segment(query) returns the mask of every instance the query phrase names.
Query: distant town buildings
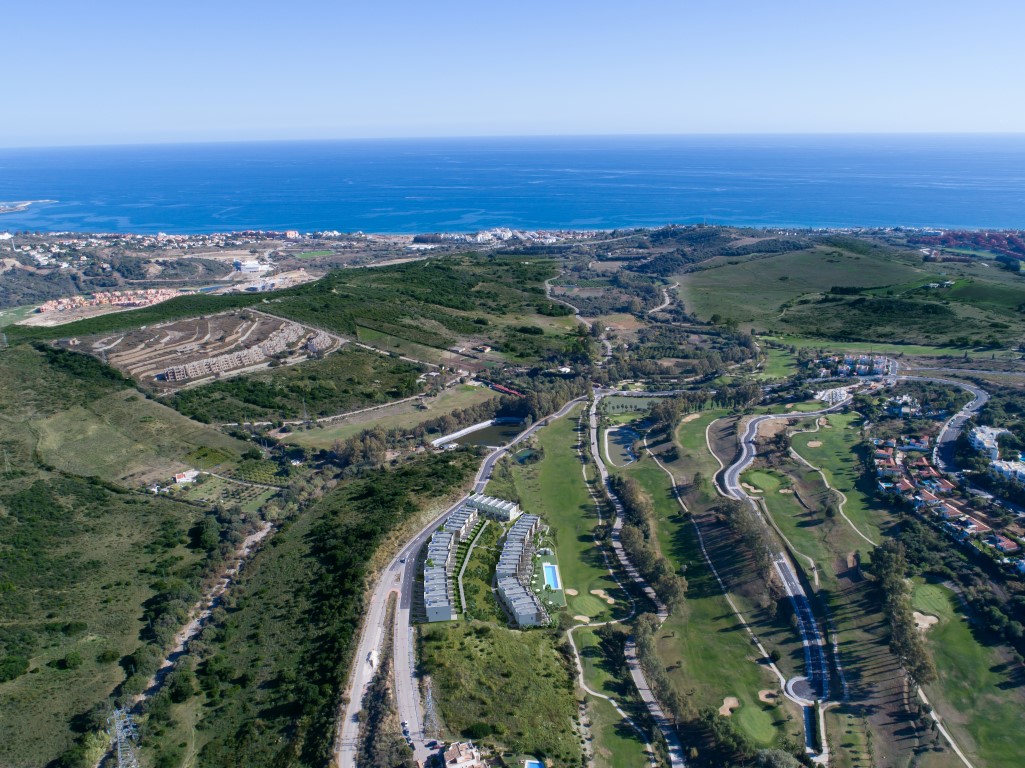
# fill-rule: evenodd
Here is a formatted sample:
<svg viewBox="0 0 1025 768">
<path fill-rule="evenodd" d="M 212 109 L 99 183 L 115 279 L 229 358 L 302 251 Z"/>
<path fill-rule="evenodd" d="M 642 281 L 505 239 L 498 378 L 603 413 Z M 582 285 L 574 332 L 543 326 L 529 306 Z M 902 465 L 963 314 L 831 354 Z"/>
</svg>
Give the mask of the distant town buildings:
<svg viewBox="0 0 1025 768">
<path fill-rule="evenodd" d="M 73 296 L 44 302 L 35 310 L 39 313 L 62 312 L 91 307 L 111 306 L 129 308 L 147 306 L 169 300 L 183 294 L 182 291 L 170 289 L 143 289 L 139 290 L 112 291 L 93 294 L 89 297 L 83 296 Z"/>
</svg>

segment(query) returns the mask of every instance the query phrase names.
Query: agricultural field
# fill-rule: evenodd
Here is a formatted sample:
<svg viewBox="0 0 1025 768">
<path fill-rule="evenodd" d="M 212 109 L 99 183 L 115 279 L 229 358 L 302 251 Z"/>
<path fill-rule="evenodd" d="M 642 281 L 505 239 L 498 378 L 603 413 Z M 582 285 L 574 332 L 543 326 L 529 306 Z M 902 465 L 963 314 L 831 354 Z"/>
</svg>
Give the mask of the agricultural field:
<svg viewBox="0 0 1025 768">
<path fill-rule="evenodd" d="M 204 423 L 238 423 L 256 421 L 297 420 L 327 416 L 414 395 L 423 389 L 418 379 L 420 368 L 410 363 L 363 349 L 347 347 L 322 359 L 270 370 L 249 376 L 222 380 L 177 392 L 169 402 L 182 413 Z"/>
<path fill-rule="evenodd" d="M 329 423 L 317 425 L 310 429 L 284 433 L 282 437 L 285 442 L 316 450 L 330 448 L 336 441 L 344 440 L 370 428 L 414 430 L 418 425 L 456 410 L 480 404 L 499 397 L 494 391 L 485 387 L 458 384 L 441 391 L 435 396 L 425 396 L 421 401 L 398 403 L 343 419 L 334 420 Z"/>
<path fill-rule="evenodd" d="M 242 484 L 210 475 L 201 475 L 196 482 L 185 486 L 175 497 L 212 506 L 217 504 L 228 505 L 239 505 L 246 514 L 256 514 L 266 502 L 276 495 L 276 491 Z"/>
<path fill-rule="evenodd" d="M 1020 764 L 1022 752 L 1019 736 L 1022 713 L 1025 702 L 1025 687 L 1019 666 L 1002 651 L 981 638 L 961 612 L 956 595 L 942 584 L 917 582 L 913 594 L 913 608 L 925 615 L 935 617 L 939 621 L 925 631 L 937 668 L 939 680 L 926 688 L 930 699 L 962 749 L 966 751 L 973 763 L 981 768 L 999 768 Z"/>
</svg>

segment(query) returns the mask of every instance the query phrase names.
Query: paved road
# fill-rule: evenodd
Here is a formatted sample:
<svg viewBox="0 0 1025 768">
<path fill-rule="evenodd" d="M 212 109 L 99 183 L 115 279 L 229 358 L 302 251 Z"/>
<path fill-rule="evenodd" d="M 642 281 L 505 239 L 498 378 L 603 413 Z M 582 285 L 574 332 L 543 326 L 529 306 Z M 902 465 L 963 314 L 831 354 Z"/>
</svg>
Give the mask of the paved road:
<svg viewBox="0 0 1025 768">
<path fill-rule="evenodd" d="M 673 302 L 669 294 L 669 290 L 674 290 L 679 286 L 679 282 L 675 282 L 670 286 L 662 288 L 663 300 L 659 305 L 647 311 L 647 314 L 652 314 L 660 311 L 668 307 Z"/>
<path fill-rule="evenodd" d="M 597 392 L 589 410 L 589 431 L 590 449 L 598 470 L 602 486 L 615 511 L 615 518 L 610 537 L 611 545 L 624 572 L 637 584 L 656 607 L 656 613 L 661 624 L 669 616 L 668 609 L 630 560 L 622 546 L 620 537 L 625 511 L 622 503 L 611 488 L 609 475 L 599 449 L 598 436 L 598 409 L 601 399 L 612 392 Z M 682 768 L 686 765 L 683 748 L 672 720 L 667 716 L 652 692 L 641 667 L 635 642 L 630 638 L 625 645 L 624 654 L 631 677 L 646 708 L 667 743 L 670 762 L 673 768 Z"/>
<path fill-rule="evenodd" d="M 821 701 L 828 701 L 830 676 L 829 665 L 826 653 L 827 641 L 816 620 L 806 593 L 786 552 L 777 552 L 773 558 L 773 566 L 781 580 L 794 608 L 805 656 L 806 678 L 815 698 Z M 791 419 L 797 417 L 813 417 L 836 411 L 845 406 L 850 400 L 849 394 L 846 399 L 832 406 L 814 412 L 772 414 L 756 417 L 749 422 L 741 440 L 741 453 L 735 462 L 720 472 L 721 482 L 725 495 L 749 503 L 758 513 L 760 519 L 768 525 L 755 502 L 743 489 L 740 482 L 740 477 L 753 461 L 756 454 L 755 439 L 759 425 L 766 421 L 777 419 Z M 824 740 L 824 734 L 815 734 L 809 730 L 809 723 L 814 723 L 814 718 L 805 717 L 806 745 L 811 752 L 817 736 L 822 739 L 821 751 L 815 758 L 817 762 L 828 762 L 828 746 Z M 805 699 L 802 703 L 807 708 L 814 703 Z"/>
<path fill-rule="evenodd" d="M 974 398 L 945 423 L 936 441 L 933 454 L 933 460 L 941 471 L 952 472 L 956 470 L 953 460 L 956 441 L 963 430 L 965 423 L 976 415 L 989 399 L 988 393 L 976 385 L 964 381 L 941 378 L 905 375 L 900 375 L 896 379 L 936 383 L 957 386 L 969 392 Z"/>
<path fill-rule="evenodd" d="M 423 733 L 423 712 L 414 658 L 411 620 L 416 554 L 447 516 L 465 501 L 463 497 L 424 527 L 404 546 L 383 571 L 368 605 L 347 691 L 348 700 L 336 733 L 335 763 L 342 768 L 355 767 L 359 720 L 363 695 L 373 676 L 374 669 L 369 660 L 380 651 L 384 637 L 386 608 L 389 595 L 396 594 L 399 598 L 394 625 L 394 654 L 395 696 L 400 720 L 407 723 L 416 760 L 425 760 L 430 753 L 425 744 L 430 738 Z M 535 423 L 506 446 L 492 451 L 483 462 L 475 478 L 472 493 L 483 493 L 498 460 L 514 446 L 531 436 L 546 423 L 546 419 Z M 569 402 L 548 419 L 559 418 L 587 399 L 582 397 Z"/>
</svg>

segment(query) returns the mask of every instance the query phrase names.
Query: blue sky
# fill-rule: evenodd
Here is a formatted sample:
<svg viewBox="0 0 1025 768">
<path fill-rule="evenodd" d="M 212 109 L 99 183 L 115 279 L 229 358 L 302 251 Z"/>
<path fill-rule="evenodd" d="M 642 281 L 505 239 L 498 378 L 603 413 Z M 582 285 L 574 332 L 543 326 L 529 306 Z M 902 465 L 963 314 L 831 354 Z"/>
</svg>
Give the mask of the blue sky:
<svg viewBox="0 0 1025 768">
<path fill-rule="evenodd" d="M 535 1 L 287 0 L 186 0 L 146 2 L 139 0 L 11 0 L 2 12 L 0 146 L 323 138 L 647 133 L 938 132 L 1025 132 L 1025 49 L 1019 38 L 1025 23 L 1025 2 L 765 0 Z"/>
</svg>

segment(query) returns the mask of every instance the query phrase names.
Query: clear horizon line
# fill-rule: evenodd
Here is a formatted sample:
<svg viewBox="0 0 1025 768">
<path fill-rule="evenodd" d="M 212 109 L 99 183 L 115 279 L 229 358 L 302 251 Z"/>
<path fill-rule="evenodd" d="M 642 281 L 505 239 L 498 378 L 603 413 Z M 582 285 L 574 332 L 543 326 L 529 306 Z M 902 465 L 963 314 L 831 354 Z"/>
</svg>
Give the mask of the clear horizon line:
<svg viewBox="0 0 1025 768">
<path fill-rule="evenodd" d="M 330 137 L 312 138 L 212 139 L 194 139 L 159 141 L 145 140 L 115 142 L 2 145 L 0 151 L 23 150 L 119 148 L 126 147 L 160 147 L 262 144 L 295 144 L 422 141 L 497 140 L 592 139 L 642 138 L 649 139 L 695 138 L 908 138 L 918 137 L 949 138 L 987 137 L 1002 138 L 1025 137 L 1025 131 L 868 131 L 860 132 L 838 131 L 774 131 L 762 132 L 740 131 L 721 131 L 717 132 L 643 133 L 634 132 L 616 133 L 558 133 L 488 134 Z"/>
</svg>

